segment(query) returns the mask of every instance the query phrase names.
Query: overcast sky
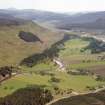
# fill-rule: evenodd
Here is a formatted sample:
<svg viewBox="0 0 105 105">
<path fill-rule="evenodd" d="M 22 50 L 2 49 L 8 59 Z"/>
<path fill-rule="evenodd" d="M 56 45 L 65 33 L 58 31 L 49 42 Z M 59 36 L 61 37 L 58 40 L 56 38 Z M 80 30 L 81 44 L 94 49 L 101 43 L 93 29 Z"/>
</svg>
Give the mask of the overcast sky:
<svg viewBox="0 0 105 105">
<path fill-rule="evenodd" d="M 83 12 L 88 11 L 105 11 L 105 0 L 0 0 L 0 8 L 11 8 L 26 9 L 34 9 L 45 10 L 49 11 L 62 12 L 79 12 L 83 11 L 81 12 L 85 11 Z"/>
</svg>

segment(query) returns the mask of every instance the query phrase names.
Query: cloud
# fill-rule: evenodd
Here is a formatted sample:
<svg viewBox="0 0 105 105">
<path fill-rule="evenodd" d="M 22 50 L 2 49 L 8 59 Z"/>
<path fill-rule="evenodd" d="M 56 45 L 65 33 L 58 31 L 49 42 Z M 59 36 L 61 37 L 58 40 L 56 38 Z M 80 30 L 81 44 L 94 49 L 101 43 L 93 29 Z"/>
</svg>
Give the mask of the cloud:
<svg viewBox="0 0 105 105">
<path fill-rule="evenodd" d="M 105 8 L 105 0 L 0 0 L 0 8 L 6 8 L 13 7 L 21 9 L 29 8 L 32 9 L 38 9 L 50 11 L 64 12 L 68 12 L 73 11 L 71 12 L 87 11 L 99 11 L 103 10 L 104 12 Z"/>
</svg>

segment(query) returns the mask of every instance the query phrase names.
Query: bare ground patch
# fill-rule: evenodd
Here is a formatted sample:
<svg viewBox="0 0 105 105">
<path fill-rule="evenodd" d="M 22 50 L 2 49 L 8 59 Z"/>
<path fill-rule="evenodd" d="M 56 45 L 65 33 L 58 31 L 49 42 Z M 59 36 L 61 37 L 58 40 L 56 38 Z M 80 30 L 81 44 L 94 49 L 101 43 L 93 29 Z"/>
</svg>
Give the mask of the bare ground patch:
<svg viewBox="0 0 105 105">
<path fill-rule="evenodd" d="M 92 72 L 96 74 L 105 76 L 105 65 L 98 65 L 94 66 L 87 68 L 92 71 Z"/>
</svg>

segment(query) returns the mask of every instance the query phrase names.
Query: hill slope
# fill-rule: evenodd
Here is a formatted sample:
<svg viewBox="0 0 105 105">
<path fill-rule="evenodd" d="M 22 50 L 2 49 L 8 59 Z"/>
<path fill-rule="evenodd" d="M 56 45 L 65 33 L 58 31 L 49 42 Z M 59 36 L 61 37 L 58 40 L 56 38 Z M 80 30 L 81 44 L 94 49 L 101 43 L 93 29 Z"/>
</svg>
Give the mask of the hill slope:
<svg viewBox="0 0 105 105">
<path fill-rule="evenodd" d="M 51 31 L 41 27 L 35 23 L 31 22 L 33 21 L 28 21 L 16 18 L 13 17 L 6 14 L 6 15 L 0 14 L 0 66 L 9 65 L 17 65 L 23 58 L 27 57 L 32 54 L 37 53 L 39 53 L 50 46 L 52 44 L 61 38 L 60 36 L 59 38 L 59 33 Z M 30 39 L 28 41 L 23 39 L 23 38 L 28 39 L 26 38 Z M 4 15 L 6 17 L 8 17 L 3 19 Z"/>
</svg>

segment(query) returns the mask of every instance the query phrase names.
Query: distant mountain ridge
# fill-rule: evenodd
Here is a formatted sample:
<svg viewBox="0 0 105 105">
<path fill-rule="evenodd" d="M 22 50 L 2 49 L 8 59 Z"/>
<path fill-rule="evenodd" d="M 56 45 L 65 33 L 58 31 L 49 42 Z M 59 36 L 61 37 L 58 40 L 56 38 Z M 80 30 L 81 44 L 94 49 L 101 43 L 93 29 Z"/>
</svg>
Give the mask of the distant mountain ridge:
<svg viewBox="0 0 105 105">
<path fill-rule="evenodd" d="M 15 17 L 8 13 L 2 12 L 0 14 L 0 26 L 5 25 L 15 25 L 26 24 L 24 23 L 29 22 L 27 21 L 26 20 Z"/>
<path fill-rule="evenodd" d="M 67 16 L 59 13 L 56 13 L 50 12 L 35 10 L 31 9 L 17 10 L 8 10 L 10 9 L 5 10 L 1 9 L 0 11 L 0 15 L 1 13 L 5 13 L 11 15 L 15 17 L 22 18 L 28 20 L 43 20 L 43 21 L 47 20 L 51 20 L 58 19 L 66 17 Z"/>
<path fill-rule="evenodd" d="M 16 18 L 20 18 L 26 20 L 34 20 L 42 22 L 44 22 L 48 21 L 54 24 L 59 28 L 66 28 L 70 29 L 75 27 L 78 28 L 78 27 L 98 29 L 98 28 L 101 29 L 105 29 L 105 11 L 95 12 L 79 13 L 71 15 L 64 13 L 56 13 L 44 11 L 35 10 L 31 9 L 19 10 L 14 10 L 16 9 L 12 10 L 8 9 L 9 10 L 2 10 L 1 8 L 0 13 L 0 14 L 3 13 L 13 16 Z"/>
<path fill-rule="evenodd" d="M 73 29 L 78 28 L 93 29 L 105 29 L 105 12 L 104 11 L 102 12 L 90 13 L 78 15 L 79 16 L 74 15 L 70 20 L 66 20 L 58 23 L 57 26 L 58 28 L 65 29 Z"/>
</svg>

